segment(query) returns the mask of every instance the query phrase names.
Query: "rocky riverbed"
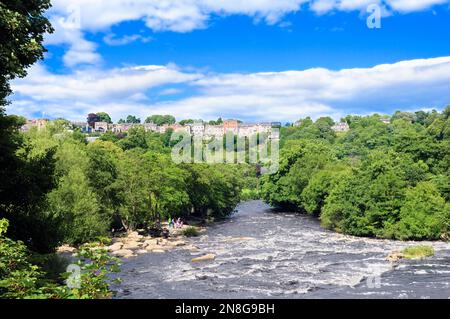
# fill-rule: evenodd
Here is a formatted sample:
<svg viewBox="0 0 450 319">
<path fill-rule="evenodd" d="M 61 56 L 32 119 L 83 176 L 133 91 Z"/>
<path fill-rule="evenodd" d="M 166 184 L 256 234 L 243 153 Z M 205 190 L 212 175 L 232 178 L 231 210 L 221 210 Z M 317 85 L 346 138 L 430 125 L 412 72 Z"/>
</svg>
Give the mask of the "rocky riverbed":
<svg viewBox="0 0 450 319">
<path fill-rule="evenodd" d="M 274 213 L 264 202 L 252 201 L 241 204 L 232 218 L 209 227 L 199 238 L 176 238 L 165 241 L 141 238 L 122 241 L 116 247 L 126 258 L 119 276 L 123 282 L 115 287 L 118 298 L 450 298 L 450 245 L 444 242 L 434 242 L 420 243 L 433 246 L 436 256 L 421 260 L 392 262 L 385 258 L 393 251 L 398 251 L 418 243 L 352 237 L 324 230 L 314 218 L 291 213 Z"/>
</svg>

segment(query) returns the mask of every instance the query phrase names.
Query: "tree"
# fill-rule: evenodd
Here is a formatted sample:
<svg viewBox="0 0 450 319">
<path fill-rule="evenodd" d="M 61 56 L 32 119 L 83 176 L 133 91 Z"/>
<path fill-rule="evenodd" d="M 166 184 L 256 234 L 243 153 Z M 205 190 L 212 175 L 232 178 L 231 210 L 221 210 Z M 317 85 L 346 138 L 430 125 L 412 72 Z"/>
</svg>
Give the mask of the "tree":
<svg viewBox="0 0 450 319">
<path fill-rule="evenodd" d="M 178 123 L 183 126 L 187 124 L 192 124 L 196 122 L 197 122 L 197 120 L 189 119 L 184 119 L 186 120 L 182 120 Z"/>
<path fill-rule="evenodd" d="M 314 143 L 308 140 L 301 140 L 297 141 L 290 141 L 283 149 L 280 156 L 280 170 L 275 174 L 263 177 L 263 185 L 262 190 L 263 198 L 268 201 L 271 205 L 298 210 L 304 210 L 302 202 L 301 195 L 304 189 L 307 185 L 312 175 L 321 169 L 334 158 L 334 154 L 328 145 L 322 141 L 318 141 Z"/>
<path fill-rule="evenodd" d="M 99 112 L 96 114 L 99 120 L 99 122 L 105 122 L 111 124 L 113 123 L 111 117 L 105 112 Z"/>
<path fill-rule="evenodd" d="M 214 121 L 215 120 L 212 120 L 207 123 L 210 125 L 219 125 L 223 124 L 223 122 L 222 118 L 219 117 L 218 120 Z"/>
<path fill-rule="evenodd" d="M 98 115 L 94 113 L 90 113 L 87 118 L 87 122 L 90 127 L 94 127 L 96 122 L 99 122 L 100 121 L 100 117 Z"/>
<path fill-rule="evenodd" d="M 320 215 L 326 199 L 333 188 L 350 173 L 350 168 L 348 165 L 340 163 L 332 163 L 313 175 L 304 189 L 301 195 L 304 208 L 309 214 Z"/>
<path fill-rule="evenodd" d="M 144 128 L 140 126 L 135 126 L 137 127 L 132 127 L 128 132 L 128 134 L 126 138 L 124 138 L 118 142 L 118 145 L 124 150 L 129 150 L 135 148 L 139 148 L 146 149 L 147 147 L 147 141 L 146 136 L 147 136 Z"/>
<path fill-rule="evenodd" d="M 7 104 L 6 98 L 11 93 L 9 81 L 17 77 L 21 78 L 27 75 L 26 69 L 39 60 L 43 58 L 43 53 L 47 51 L 43 46 L 44 34 L 53 32 L 50 22 L 44 15 L 45 11 L 50 8 L 50 0 L 37 0 L 35 1 L 2 1 L 0 8 L 0 107 Z"/>
<path fill-rule="evenodd" d="M 44 236 L 45 228 L 38 230 L 46 218 L 43 214 L 33 212 L 41 205 L 45 193 L 51 185 L 52 172 L 52 150 L 48 149 L 39 154 L 34 154 L 30 145 L 23 149 L 24 141 L 18 130 L 24 124 L 23 119 L 13 116 L 6 116 L 4 112 L 4 106 L 8 103 L 7 98 L 11 92 L 9 82 L 16 78 L 25 77 L 27 73 L 26 69 L 39 60 L 43 58 L 43 53 L 47 50 L 42 46 L 44 34 L 54 32 L 44 13 L 50 6 L 50 2 L 46 0 L 37 0 L 35 1 L 2 1 L 0 5 L 0 178 L 0 218 L 7 216 L 12 222 L 8 232 L 20 239 L 29 240 L 32 233 L 34 248 L 48 249 L 48 247 L 40 247 L 36 236 L 41 234 L 41 239 L 52 234 L 50 230 Z M 42 240 L 43 246 L 47 246 Z"/>
<path fill-rule="evenodd" d="M 128 115 L 126 119 L 126 123 L 133 124 L 140 124 L 141 122 L 140 118 L 136 118 L 138 117 L 132 115 Z"/>
<path fill-rule="evenodd" d="M 110 219 L 117 214 L 118 209 L 116 208 L 120 205 L 120 201 L 117 190 L 115 187 L 115 182 L 118 177 L 118 163 L 123 156 L 123 150 L 111 142 L 96 141 L 87 145 L 87 153 L 89 161 L 87 167 L 86 174 L 90 188 L 97 194 L 98 202 L 100 207 L 101 215 L 106 216 Z"/>
<path fill-rule="evenodd" d="M 153 115 L 148 117 L 147 118 L 145 121 L 147 123 L 153 123 L 159 126 L 166 124 L 171 125 L 176 123 L 176 118 L 170 115 Z"/>
<path fill-rule="evenodd" d="M 47 196 L 49 206 L 48 211 L 62 220 L 61 229 L 63 236 L 63 242 L 71 244 L 78 244 L 87 242 L 105 234 L 111 223 L 111 217 L 106 213 L 101 210 L 100 200 L 95 191 L 91 186 L 87 173 L 89 173 L 89 159 L 86 150 L 86 146 L 69 139 L 62 142 L 55 155 L 57 161 L 56 165 L 57 187 L 52 190 Z"/>
<path fill-rule="evenodd" d="M 2 149 L 0 159 L 3 164 L 0 168 L 0 218 L 7 218 L 10 222 L 8 234 L 11 238 L 24 241 L 32 250 L 40 252 L 50 252 L 58 243 L 59 238 L 57 232 L 58 222 L 54 217 L 45 212 L 46 203 L 45 201 L 46 195 L 54 186 L 54 173 L 55 165 L 54 156 L 56 149 L 56 145 L 51 139 L 46 132 L 40 133 L 34 130 L 24 136 L 17 131 L 17 126 L 22 124 L 21 120 L 13 116 L 3 118 L 11 121 L 7 130 L 2 131 L 8 135 L 5 142 L 1 143 Z"/>
<path fill-rule="evenodd" d="M 154 154 L 149 152 L 145 153 L 138 149 L 125 152 L 125 158 L 120 162 L 119 177 L 117 181 L 117 186 L 122 203 L 120 207 L 120 215 L 124 226 L 128 229 L 133 229 L 144 227 L 158 226 L 161 222 L 161 218 L 171 216 L 182 214 L 189 202 L 189 198 L 186 192 L 186 187 L 185 183 L 186 173 L 181 169 L 173 164 L 166 155 Z"/>
<path fill-rule="evenodd" d="M 415 187 L 406 191 L 405 202 L 400 212 L 400 220 L 396 226 L 390 226 L 394 228 L 392 236 L 396 238 L 404 240 L 409 239 L 416 240 L 431 239 L 438 240 L 444 235 L 448 235 L 446 225 L 450 216 L 448 211 L 448 204 L 446 208 L 445 200 L 439 193 L 436 186 L 431 182 L 421 182 Z"/>
</svg>

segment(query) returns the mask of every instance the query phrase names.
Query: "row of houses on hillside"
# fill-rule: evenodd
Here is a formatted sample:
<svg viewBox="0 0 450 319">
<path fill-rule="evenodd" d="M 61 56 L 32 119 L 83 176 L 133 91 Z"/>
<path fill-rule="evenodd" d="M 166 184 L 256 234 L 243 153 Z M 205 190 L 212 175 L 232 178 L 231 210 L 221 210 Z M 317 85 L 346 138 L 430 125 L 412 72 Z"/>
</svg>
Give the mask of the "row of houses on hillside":
<svg viewBox="0 0 450 319">
<path fill-rule="evenodd" d="M 193 136 L 204 137 L 213 137 L 222 136 L 229 132 L 242 137 L 265 133 L 272 139 L 279 139 L 279 131 L 273 129 L 273 123 L 243 124 L 236 120 L 226 120 L 220 125 L 212 125 L 201 122 L 183 125 L 177 123 L 172 125 L 166 124 L 159 126 L 153 123 L 135 124 L 131 124 L 127 123 L 123 124 L 109 124 L 106 122 L 96 122 L 91 126 L 83 122 L 71 122 L 74 126 L 79 128 L 83 133 L 104 133 L 108 132 L 119 133 L 127 133 L 132 127 L 141 126 L 148 132 L 154 132 L 162 134 L 166 133 L 169 129 L 178 133 L 186 133 Z"/>
<path fill-rule="evenodd" d="M 36 130 L 41 130 L 45 128 L 48 122 L 48 120 L 46 119 L 27 119 L 25 124 L 21 127 L 21 131 L 24 132 L 28 132 L 31 128 L 35 127 L 38 129 Z"/>
</svg>

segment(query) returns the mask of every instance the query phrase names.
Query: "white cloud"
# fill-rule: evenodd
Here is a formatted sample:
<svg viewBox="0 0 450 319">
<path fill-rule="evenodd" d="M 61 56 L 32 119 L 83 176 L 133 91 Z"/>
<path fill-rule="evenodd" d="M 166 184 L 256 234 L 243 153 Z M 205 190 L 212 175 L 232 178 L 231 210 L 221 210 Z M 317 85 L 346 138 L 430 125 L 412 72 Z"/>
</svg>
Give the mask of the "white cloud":
<svg viewBox="0 0 450 319">
<path fill-rule="evenodd" d="M 404 12 L 410 12 L 424 10 L 436 5 L 444 4 L 450 2 L 447 0 L 390 0 L 389 3 L 390 7 L 397 11 Z"/>
<path fill-rule="evenodd" d="M 63 61 L 65 65 L 72 68 L 81 64 L 98 65 L 102 60 L 101 56 L 96 51 L 97 45 L 94 43 L 86 40 L 82 31 L 74 26 L 69 27 L 64 25 L 64 20 L 54 17 L 51 22 L 56 31 L 52 34 L 47 35 L 45 41 L 45 45 L 67 45 L 68 49 L 63 57 Z"/>
<path fill-rule="evenodd" d="M 302 9 L 309 9 L 321 14 L 336 10 L 343 11 L 365 10 L 369 4 L 377 3 L 383 5 L 385 16 L 391 11 L 405 13 L 427 9 L 435 5 L 449 3 L 450 0 L 276 0 L 160 0 L 52 0 L 53 8 L 48 11 L 56 30 L 55 34 L 48 37 L 48 44 L 60 44 L 69 45 L 69 50 L 64 59 L 66 66 L 73 67 L 80 64 L 98 64 L 101 60 L 100 56 L 95 52 L 95 45 L 84 38 L 85 32 L 101 32 L 110 33 L 111 27 L 123 22 L 141 20 L 145 22 L 148 28 L 157 31 L 189 32 L 198 29 L 206 28 L 210 17 L 216 15 L 246 15 L 258 21 L 263 20 L 269 24 L 281 23 L 282 19 L 286 14 L 296 12 Z M 134 35 L 115 41 L 106 37 L 106 42 L 112 45 L 124 44 L 138 39 Z"/>
<path fill-rule="evenodd" d="M 336 118 L 348 113 L 367 113 L 384 110 L 390 112 L 398 108 L 407 109 L 430 107 L 442 107 L 450 102 L 450 57 L 404 61 L 398 63 L 379 65 L 372 68 L 346 69 L 336 71 L 320 68 L 297 71 L 254 73 L 248 74 L 213 74 L 196 72 L 190 73 L 173 67 L 159 66 L 146 66 L 116 69 L 104 71 L 98 69 L 78 71 L 68 75 L 58 75 L 50 73 L 41 65 L 34 66 L 28 77 L 13 82 L 14 102 L 7 110 L 11 113 L 17 113 L 28 116 L 37 111 L 44 112 L 48 116 L 82 120 L 88 112 L 107 111 L 116 120 L 128 114 L 135 114 L 143 118 L 151 114 L 172 114 L 179 118 L 196 118 L 213 119 L 219 116 L 239 118 L 246 120 L 292 121 L 305 116 L 317 117 L 323 115 L 330 115 Z M 174 85 L 182 86 L 189 96 L 175 100 L 159 100 L 155 99 Z"/>
<path fill-rule="evenodd" d="M 137 94 L 149 89 L 168 84 L 174 84 L 196 80 L 200 75 L 188 73 L 182 73 L 169 67 L 161 66 L 144 66 L 132 67 L 102 71 L 98 69 L 83 69 L 67 75 L 58 75 L 50 73 L 41 65 L 39 64 L 32 67 L 26 79 L 14 82 L 13 87 L 14 92 L 32 97 L 34 100 L 43 101 L 68 100 L 70 99 L 89 102 L 101 101 L 105 101 L 109 99 L 123 98 Z"/>
<path fill-rule="evenodd" d="M 114 34 L 110 33 L 103 38 L 103 41 L 107 44 L 113 46 L 119 46 L 128 44 L 136 41 L 140 41 L 143 43 L 147 43 L 153 40 L 151 37 L 146 37 L 139 34 L 127 35 L 126 35 L 122 37 L 118 37 Z"/>
</svg>

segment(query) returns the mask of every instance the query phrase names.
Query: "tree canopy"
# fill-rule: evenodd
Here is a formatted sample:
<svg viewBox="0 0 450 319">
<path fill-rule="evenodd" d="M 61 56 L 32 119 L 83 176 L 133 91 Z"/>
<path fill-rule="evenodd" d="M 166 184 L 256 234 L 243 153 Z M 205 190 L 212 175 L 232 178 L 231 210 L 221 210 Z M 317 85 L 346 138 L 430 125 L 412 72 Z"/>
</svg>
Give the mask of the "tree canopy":
<svg viewBox="0 0 450 319">
<path fill-rule="evenodd" d="M 153 115 L 146 118 L 145 123 L 153 123 L 159 126 L 166 124 L 170 125 L 176 123 L 176 120 L 174 116 L 170 115 Z"/>
<path fill-rule="evenodd" d="M 280 170 L 275 174 L 263 178 L 262 194 L 265 200 L 276 207 L 287 208 L 319 216 L 323 225 L 328 228 L 351 235 L 414 240 L 448 238 L 449 234 L 450 149 L 449 120 L 449 106 L 442 112 L 396 112 L 387 125 L 382 119 L 387 117 L 375 114 L 370 116 L 348 116 L 343 119 L 350 125 L 350 132 L 336 134 L 331 130 L 332 120 L 328 118 L 322 118 L 314 122 L 309 118 L 300 121 L 298 126 L 282 128 L 281 133 L 282 139 L 281 143 Z"/>
</svg>

